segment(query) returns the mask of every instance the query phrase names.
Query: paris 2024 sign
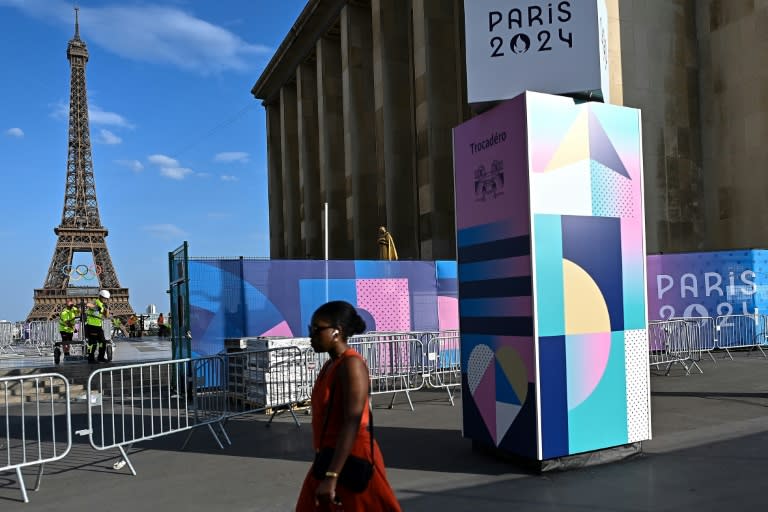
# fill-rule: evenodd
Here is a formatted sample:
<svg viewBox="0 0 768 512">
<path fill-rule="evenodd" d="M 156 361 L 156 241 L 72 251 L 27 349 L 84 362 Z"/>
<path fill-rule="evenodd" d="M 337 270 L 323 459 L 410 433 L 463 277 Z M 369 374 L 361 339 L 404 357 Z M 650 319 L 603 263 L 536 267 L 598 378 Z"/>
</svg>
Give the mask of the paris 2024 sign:
<svg viewBox="0 0 768 512">
<path fill-rule="evenodd" d="M 607 16 L 604 0 L 464 0 L 468 99 L 470 103 L 483 103 L 513 98 L 527 90 L 555 94 L 576 94 L 597 97 L 609 103 L 609 78 Z"/>
</svg>

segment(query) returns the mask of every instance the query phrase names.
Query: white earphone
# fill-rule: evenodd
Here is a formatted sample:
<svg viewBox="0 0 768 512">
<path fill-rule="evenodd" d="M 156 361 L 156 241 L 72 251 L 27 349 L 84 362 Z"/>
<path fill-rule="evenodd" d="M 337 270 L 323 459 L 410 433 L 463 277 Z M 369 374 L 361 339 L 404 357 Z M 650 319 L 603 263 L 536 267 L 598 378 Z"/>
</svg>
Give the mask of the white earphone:
<svg viewBox="0 0 768 512">
<path fill-rule="evenodd" d="M 332 334 L 332 336 L 336 336 L 340 333 L 339 332 L 338 330 L 334 330 Z"/>
</svg>

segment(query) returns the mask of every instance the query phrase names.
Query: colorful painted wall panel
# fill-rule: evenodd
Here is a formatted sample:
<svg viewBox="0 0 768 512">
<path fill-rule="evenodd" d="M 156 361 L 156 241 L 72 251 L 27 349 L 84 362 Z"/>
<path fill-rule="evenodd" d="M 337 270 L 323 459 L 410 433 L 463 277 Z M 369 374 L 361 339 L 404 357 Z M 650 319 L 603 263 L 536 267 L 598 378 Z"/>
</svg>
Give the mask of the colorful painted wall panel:
<svg viewBox="0 0 768 512">
<path fill-rule="evenodd" d="M 218 353 L 224 349 L 224 339 L 231 337 L 256 336 L 304 336 L 314 310 L 328 300 L 345 300 L 356 306 L 366 321 L 369 330 L 426 331 L 455 328 L 458 323 L 456 263 L 451 261 L 429 262 L 334 261 L 226 259 L 193 258 L 189 261 L 190 291 L 190 325 L 193 337 L 192 348 L 194 355 L 206 355 Z"/>
<path fill-rule="evenodd" d="M 528 92 L 454 129 L 458 245 L 459 312 L 462 335 L 462 357 L 466 357 L 465 435 L 520 455 L 546 459 L 600 449 L 646 439 L 650 436 L 647 354 L 642 345 L 646 326 L 645 271 L 640 115 L 636 110 L 595 103 L 575 104 L 571 99 Z M 511 348 L 522 363 L 517 364 L 498 340 L 516 338 Z M 507 439 L 510 430 L 532 431 L 532 436 Z M 508 391 L 521 389 L 523 379 L 528 383 L 527 393 Z M 528 404 L 531 415 L 522 414 Z"/>
<path fill-rule="evenodd" d="M 680 317 L 720 316 L 738 314 L 768 313 L 768 287 L 764 286 L 768 278 L 768 250 L 746 250 L 652 255 L 647 257 L 649 316 L 652 321 Z"/>
</svg>

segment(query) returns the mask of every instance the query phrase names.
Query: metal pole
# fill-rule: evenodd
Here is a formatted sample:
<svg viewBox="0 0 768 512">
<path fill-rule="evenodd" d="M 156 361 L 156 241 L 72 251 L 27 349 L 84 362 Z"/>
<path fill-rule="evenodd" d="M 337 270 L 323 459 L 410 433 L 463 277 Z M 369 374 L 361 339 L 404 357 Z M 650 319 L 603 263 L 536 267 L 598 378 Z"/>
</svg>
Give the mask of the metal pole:
<svg viewBox="0 0 768 512">
<path fill-rule="evenodd" d="M 328 228 L 329 224 L 328 207 L 328 202 L 324 202 L 324 239 L 325 271 L 325 301 L 328 302 L 329 298 L 328 268 L 329 250 L 329 233 Z"/>
<path fill-rule="evenodd" d="M 329 224 L 328 213 L 328 202 L 324 202 L 324 247 L 325 260 L 329 260 L 329 235 L 328 228 Z"/>
</svg>

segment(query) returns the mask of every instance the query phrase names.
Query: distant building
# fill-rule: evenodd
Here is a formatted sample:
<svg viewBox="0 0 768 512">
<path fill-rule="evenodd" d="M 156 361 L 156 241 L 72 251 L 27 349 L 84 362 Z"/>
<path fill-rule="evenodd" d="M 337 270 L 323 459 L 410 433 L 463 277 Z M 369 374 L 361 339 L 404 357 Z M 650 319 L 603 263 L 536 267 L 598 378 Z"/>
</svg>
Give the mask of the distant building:
<svg viewBox="0 0 768 512">
<path fill-rule="evenodd" d="M 146 309 L 146 313 L 150 315 L 154 315 L 157 314 L 157 308 L 155 304 L 149 304 Z"/>
<path fill-rule="evenodd" d="M 377 228 L 384 225 L 396 241 L 400 259 L 455 259 L 455 239 L 451 129 L 475 114 L 466 102 L 463 0 L 310 0 L 251 90 L 266 109 L 269 194 L 270 249 L 272 258 L 323 258 L 323 203 L 328 202 L 330 258 L 376 259 L 377 255 Z M 766 3 L 711 0 L 661 0 L 650 2 L 607 0 L 611 102 L 642 109 L 647 249 L 649 253 L 768 247 L 766 192 L 768 188 L 768 146 L 768 94 L 765 87 L 768 71 L 760 64 L 768 55 L 763 29 L 768 10 Z"/>
</svg>

